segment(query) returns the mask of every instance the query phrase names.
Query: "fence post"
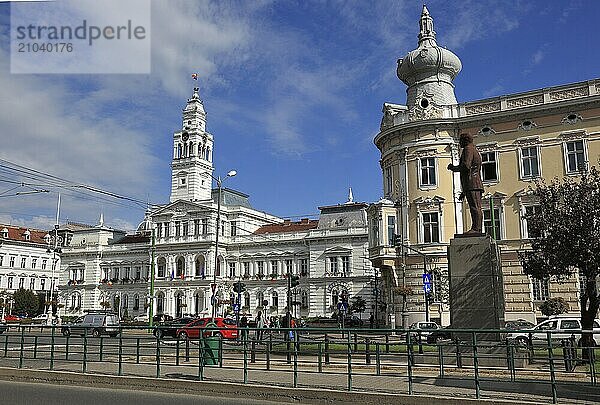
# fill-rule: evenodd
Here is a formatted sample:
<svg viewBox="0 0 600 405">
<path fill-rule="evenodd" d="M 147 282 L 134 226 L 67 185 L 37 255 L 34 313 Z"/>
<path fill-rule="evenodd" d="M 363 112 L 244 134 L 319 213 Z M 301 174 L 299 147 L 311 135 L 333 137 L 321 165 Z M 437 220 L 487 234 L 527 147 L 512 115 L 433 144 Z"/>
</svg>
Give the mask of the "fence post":
<svg viewBox="0 0 600 405">
<path fill-rule="evenodd" d="M 204 355 L 203 338 L 201 334 L 199 334 L 198 341 L 198 377 L 200 381 L 203 381 L 203 369 L 204 365 L 203 363 Z"/>
<path fill-rule="evenodd" d="M 140 360 L 140 338 L 137 338 L 136 341 L 136 364 L 139 364 Z"/>
<path fill-rule="evenodd" d="M 322 371 L 322 354 L 323 356 L 322 349 L 322 343 L 320 342 L 318 342 L 318 372 L 321 373 Z"/>
<path fill-rule="evenodd" d="M 176 345 L 176 366 L 179 366 L 180 348 L 180 336 L 177 336 Z"/>
<path fill-rule="evenodd" d="M 243 341 L 243 346 L 244 350 L 243 355 L 244 353 L 243 366 L 243 380 L 244 384 L 247 384 L 248 380 L 248 358 L 247 354 L 248 348 L 248 341 L 247 336 L 246 336 Z M 254 344 L 254 342 L 255 338 L 252 338 L 252 344 Z"/>
<path fill-rule="evenodd" d="M 99 347 L 100 354 L 99 357 L 100 361 L 103 361 L 103 354 L 104 338 L 101 334 L 100 338 L 100 342 Z"/>
<path fill-rule="evenodd" d="M 222 368 L 223 366 L 224 353 L 223 348 L 223 339 L 221 336 L 219 339 L 219 354 L 220 352 L 219 361 L 219 367 Z"/>
<path fill-rule="evenodd" d="M 298 337 L 298 333 L 294 333 L 293 337 L 294 339 L 293 345 L 294 349 L 293 358 L 293 368 L 294 372 L 293 379 L 293 384 L 294 388 L 296 388 L 298 384 L 298 342 L 299 344 Z"/>
<path fill-rule="evenodd" d="M 119 339 L 118 358 L 118 375 L 120 376 L 122 375 L 122 331 L 120 331 L 121 333 L 119 333 Z"/>
<path fill-rule="evenodd" d="M 329 338 L 327 334 L 326 333 L 324 337 L 325 343 L 325 364 L 329 365 L 330 364 L 329 347 Z"/>
<path fill-rule="evenodd" d="M 355 331 L 354 336 L 354 352 L 358 352 L 358 341 L 357 334 Z"/>
<path fill-rule="evenodd" d="M 349 332 L 347 335 L 347 350 L 348 370 L 347 368 L 348 374 L 348 382 L 347 387 L 348 391 L 352 391 L 352 356 L 351 339 L 351 335 Z"/>
<path fill-rule="evenodd" d="M 551 339 L 551 333 L 549 330 L 547 333 L 547 343 L 548 355 L 550 375 L 551 379 L 551 383 L 553 403 L 557 403 L 557 391 L 555 375 L 552 346 Z"/>
<path fill-rule="evenodd" d="M 85 373 L 86 373 L 87 369 L 87 329 L 84 333 L 83 352 L 83 357 L 82 372 Z"/>
<path fill-rule="evenodd" d="M 375 348 L 376 346 L 376 375 L 381 375 L 381 369 L 380 350 L 380 346 L 379 342 L 377 342 Z"/>
<path fill-rule="evenodd" d="M 186 339 L 185 342 L 185 361 L 188 362 L 190 361 L 190 339 Z"/>
<path fill-rule="evenodd" d="M 158 336 L 156 339 L 156 378 L 159 378 L 160 376 L 160 339 Z"/>
<path fill-rule="evenodd" d="M 50 370 L 53 370 L 54 366 L 54 352 L 55 332 L 55 326 L 52 327 L 51 344 L 50 363 Z"/>
<path fill-rule="evenodd" d="M 438 356 L 439 370 L 439 374 L 440 378 L 444 378 L 444 360 L 443 349 L 441 345 L 439 345 L 437 346 L 438 350 Z"/>
<path fill-rule="evenodd" d="M 23 354 L 24 348 L 24 334 L 25 328 L 22 326 L 20 326 L 21 331 L 20 346 L 19 364 L 19 368 L 22 368 L 23 362 L 24 352 Z"/>
<path fill-rule="evenodd" d="M 476 399 L 480 399 L 480 390 L 479 371 L 478 364 L 477 349 L 477 345 L 476 332 L 472 332 L 472 343 L 473 359 L 474 373 L 475 379 Z"/>
<path fill-rule="evenodd" d="M 365 361 L 367 365 L 370 365 L 371 363 L 370 344 L 370 342 L 369 338 L 365 338 Z"/>
<path fill-rule="evenodd" d="M 456 351 L 455 349 L 456 356 L 456 360 L 457 368 L 462 368 L 462 357 L 460 349 L 460 342 L 458 338 L 455 339 Z"/>
<path fill-rule="evenodd" d="M 4 350 L 4 357 L 7 357 L 8 343 L 9 338 L 8 334 L 5 335 Z"/>
<path fill-rule="evenodd" d="M 269 334 L 269 338 L 267 343 L 266 352 L 266 369 L 269 370 L 270 370 L 270 354 L 272 350 L 272 336 L 273 335 Z"/>
<path fill-rule="evenodd" d="M 388 354 L 389 352 L 389 336 L 387 333 L 385 336 L 385 353 Z"/>
<path fill-rule="evenodd" d="M 256 341 L 254 337 L 251 341 L 251 346 L 250 361 L 251 363 L 255 363 L 256 361 Z"/>
<path fill-rule="evenodd" d="M 407 332 L 406 337 L 406 346 L 407 356 L 408 378 L 408 383 L 409 395 L 413 395 L 413 379 L 412 366 L 413 358 L 412 349 L 411 334 Z"/>
<path fill-rule="evenodd" d="M 34 338 L 34 351 L 33 358 L 36 359 L 37 359 L 37 348 L 38 338 L 37 334 Z"/>
</svg>

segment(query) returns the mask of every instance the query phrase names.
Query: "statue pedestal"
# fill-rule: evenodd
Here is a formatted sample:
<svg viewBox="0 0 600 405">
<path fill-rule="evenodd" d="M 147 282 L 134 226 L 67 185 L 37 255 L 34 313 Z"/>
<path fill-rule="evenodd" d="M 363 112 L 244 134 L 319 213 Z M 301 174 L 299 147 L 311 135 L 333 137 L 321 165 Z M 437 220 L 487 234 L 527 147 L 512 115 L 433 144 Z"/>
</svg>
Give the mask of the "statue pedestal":
<svg viewBox="0 0 600 405">
<path fill-rule="evenodd" d="M 496 243 L 488 236 L 473 236 L 452 238 L 448 250 L 449 275 L 450 309 L 450 320 L 452 329 L 500 329 L 504 327 L 504 303 L 503 284 L 500 260 L 500 250 Z M 477 340 L 496 341 L 502 339 L 498 333 L 477 333 Z M 464 333 L 457 336 L 461 340 L 470 342 L 472 338 L 471 334 Z"/>
</svg>

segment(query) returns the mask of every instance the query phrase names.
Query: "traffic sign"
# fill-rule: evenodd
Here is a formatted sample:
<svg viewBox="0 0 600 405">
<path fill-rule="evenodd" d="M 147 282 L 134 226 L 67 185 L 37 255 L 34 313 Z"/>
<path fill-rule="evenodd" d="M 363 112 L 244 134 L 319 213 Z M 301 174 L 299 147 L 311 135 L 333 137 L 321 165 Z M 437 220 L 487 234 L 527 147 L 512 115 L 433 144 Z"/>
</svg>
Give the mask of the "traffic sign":
<svg viewBox="0 0 600 405">
<path fill-rule="evenodd" d="M 425 273 L 422 275 L 423 279 L 423 284 L 431 284 L 431 274 L 427 273 Z"/>
<path fill-rule="evenodd" d="M 240 308 L 240 304 L 236 303 L 234 304 L 233 305 L 233 311 L 235 312 L 239 312 Z"/>
<path fill-rule="evenodd" d="M 431 283 L 426 283 L 423 285 L 423 289 L 425 293 L 431 293 L 432 289 Z"/>
<path fill-rule="evenodd" d="M 338 310 L 345 311 L 347 311 L 348 307 L 348 303 L 346 302 L 339 302 L 337 305 Z"/>
</svg>

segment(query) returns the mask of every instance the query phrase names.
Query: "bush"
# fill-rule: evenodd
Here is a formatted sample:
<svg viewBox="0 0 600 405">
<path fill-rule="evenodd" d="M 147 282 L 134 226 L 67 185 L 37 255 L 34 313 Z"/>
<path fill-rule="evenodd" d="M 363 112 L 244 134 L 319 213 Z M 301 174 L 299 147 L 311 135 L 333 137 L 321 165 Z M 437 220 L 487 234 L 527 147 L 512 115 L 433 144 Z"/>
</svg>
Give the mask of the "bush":
<svg viewBox="0 0 600 405">
<path fill-rule="evenodd" d="M 569 311 L 569 306 L 567 302 L 561 297 L 557 297 L 548 300 L 541 304 L 539 308 L 542 314 L 546 316 L 559 315 L 565 313 Z"/>
</svg>

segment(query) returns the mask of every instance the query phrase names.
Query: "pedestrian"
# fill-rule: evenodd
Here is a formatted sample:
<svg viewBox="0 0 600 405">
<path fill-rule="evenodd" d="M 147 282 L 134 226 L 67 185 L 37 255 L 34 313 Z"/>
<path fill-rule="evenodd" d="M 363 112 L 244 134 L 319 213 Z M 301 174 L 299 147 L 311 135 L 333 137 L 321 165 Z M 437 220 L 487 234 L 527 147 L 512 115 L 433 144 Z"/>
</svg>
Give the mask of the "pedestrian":
<svg viewBox="0 0 600 405">
<path fill-rule="evenodd" d="M 369 321 L 370 329 L 373 329 L 374 321 L 374 316 L 372 312 L 370 315 Z"/>
<path fill-rule="evenodd" d="M 240 324 L 242 341 L 245 341 L 247 338 L 248 319 L 244 313 L 240 320 Z"/>
<path fill-rule="evenodd" d="M 259 310 L 257 314 L 256 323 L 257 321 L 256 337 L 257 341 L 261 341 L 262 340 L 263 332 L 262 330 L 265 326 L 265 322 L 266 322 L 263 316 L 262 311 Z"/>
</svg>

